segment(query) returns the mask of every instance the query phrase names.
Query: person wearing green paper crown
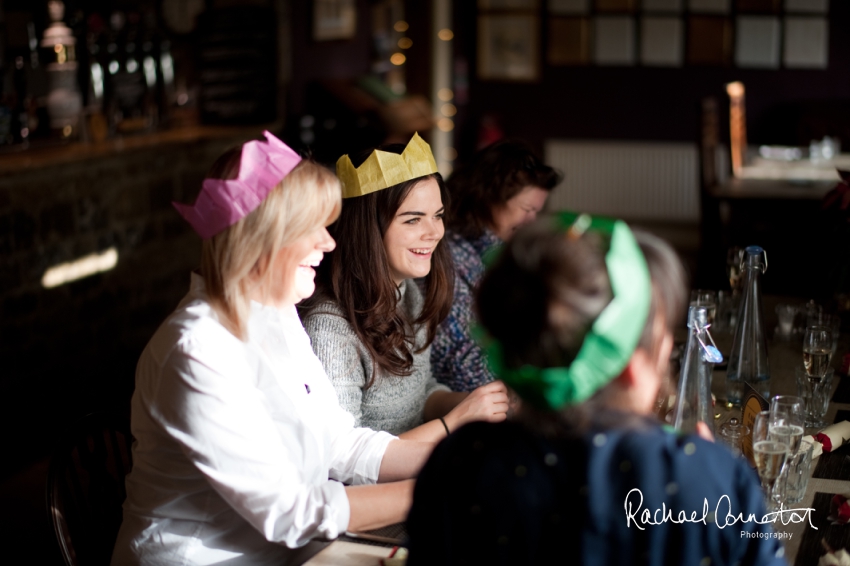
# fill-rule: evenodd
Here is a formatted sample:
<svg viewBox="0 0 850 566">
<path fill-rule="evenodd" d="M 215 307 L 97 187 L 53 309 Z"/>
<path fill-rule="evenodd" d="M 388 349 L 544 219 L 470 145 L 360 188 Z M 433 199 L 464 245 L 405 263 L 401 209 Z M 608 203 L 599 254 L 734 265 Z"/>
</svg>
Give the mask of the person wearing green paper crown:
<svg viewBox="0 0 850 566">
<path fill-rule="evenodd" d="M 771 529 L 755 472 L 724 448 L 695 435 L 681 436 L 663 426 L 654 415 L 655 400 L 667 371 L 673 328 L 685 306 L 684 270 L 668 245 L 645 233 L 632 233 L 623 222 L 564 213 L 520 228 L 485 275 L 476 298 L 482 343 L 494 372 L 524 400 L 514 420 L 498 423 L 472 423 L 458 430 L 437 447 L 418 478 L 408 522 L 410 566 L 429 564 L 484 564 L 493 565 L 575 563 L 587 565 L 672 564 L 784 564 L 782 548 Z"/>
<path fill-rule="evenodd" d="M 407 146 L 394 145 L 339 160 L 337 170 L 343 189 L 344 205 L 339 219 L 329 229 L 338 245 L 317 273 L 317 293 L 302 310 L 306 329 L 332 383 L 342 407 L 354 416 L 356 425 L 389 432 L 406 439 L 437 441 L 463 424 L 475 420 L 503 421 L 509 408 L 505 387 L 501 382 L 493 382 L 470 393 L 453 392 L 436 381 L 430 370 L 430 345 L 440 322 L 447 314 L 452 302 L 452 273 L 450 256 L 442 241 L 447 193 L 428 144 L 416 134 Z M 413 279 L 423 280 L 421 291 Z"/>
</svg>

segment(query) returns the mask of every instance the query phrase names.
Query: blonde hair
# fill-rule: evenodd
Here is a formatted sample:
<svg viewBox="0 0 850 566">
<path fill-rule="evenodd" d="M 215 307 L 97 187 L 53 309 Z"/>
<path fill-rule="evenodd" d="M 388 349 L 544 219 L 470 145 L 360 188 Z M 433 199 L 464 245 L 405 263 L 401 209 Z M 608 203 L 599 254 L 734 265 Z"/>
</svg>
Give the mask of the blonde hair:
<svg viewBox="0 0 850 566">
<path fill-rule="evenodd" d="M 203 242 L 200 271 L 205 280 L 207 294 L 223 325 L 238 338 L 245 340 L 251 292 L 259 287 L 267 296 L 274 286 L 292 285 L 294 281 L 273 281 L 274 265 L 280 251 L 290 246 L 319 226 L 327 226 L 337 218 L 341 209 L 341 190 L 339 181 L 331 171 L 320 165 L 305 159 L 273 188 L 259 207 L 225 230 Z M 213 178 L 232 179 L 238 175 L 241 147 L 226 153 L 213 166 L 208 177 Z"/>
</svg>

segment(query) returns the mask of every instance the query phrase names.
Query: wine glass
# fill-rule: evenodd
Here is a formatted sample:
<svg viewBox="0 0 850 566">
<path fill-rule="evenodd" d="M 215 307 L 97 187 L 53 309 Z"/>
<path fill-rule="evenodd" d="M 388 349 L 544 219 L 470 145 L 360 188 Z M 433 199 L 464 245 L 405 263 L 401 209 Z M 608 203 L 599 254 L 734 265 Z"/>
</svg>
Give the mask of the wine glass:
<svg viewBox="0 0 850 566">
<path fill-rule="evenodd" d="M 824 326 L 830 328 L 832 331 L 832 340 L 831 357 L 834 356 L 837 348 L 837 344 L 840 333 L 840 318 L 836 315 L 825 312 L 819 307 L 818 310 L 811 312 L 807 314 L 807 326 Z"/>
<path fill-rule="evenodd" d="M 772 510 L 777 509 L 773 496 L 777 479 L 780 475 L 788 453 L 788 444 L 771 437 L 770 433 L 771 411 L 763 411 L 757 414 L 753 426 L 753 453 L 756 466 L 768 506 Z"/>
<path fill-rule="evenodd" d="M 814 325 L 806 328 L 803 341 L 803 361 L 806 372 L 811 380 L 821 380 L 825 374 L 828 368 L 832 352 L 833 340 L 833 330 L 830 326 Z"/>
<path fill-rule="evenodd" d="M 777 395 L 772 398 L 770 407 L 769 430 L 770 439 L 787 444 L 786 460 L 795 454 L 799 448 L 804 433 L 805 411 L 805 402 L 801 397 L 786 395 Z M 784 464 L 773 493 L 774 502 L 778 504 L 785 503 L 785 486 L 788 470 Z"/>
</svg>

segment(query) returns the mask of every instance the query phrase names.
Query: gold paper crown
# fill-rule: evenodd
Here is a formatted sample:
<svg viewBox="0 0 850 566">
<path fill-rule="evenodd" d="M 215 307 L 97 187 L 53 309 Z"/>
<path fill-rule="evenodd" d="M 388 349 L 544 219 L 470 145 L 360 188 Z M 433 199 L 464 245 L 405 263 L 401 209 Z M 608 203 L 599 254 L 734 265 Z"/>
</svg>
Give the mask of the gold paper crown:
<svg viewBox="0 0 850 566">
<path fill-rule="evenodd" d="M 356 169 L 347 154 L 337 160 L 336 171 L 342 186 L 343 198 L 357 197 L 385 189 L 409 180 L 437 173 L 438 169 L 429 145 L 416 132 L 403 152 L 399 154 L 376 150 Z"/>
</svg>

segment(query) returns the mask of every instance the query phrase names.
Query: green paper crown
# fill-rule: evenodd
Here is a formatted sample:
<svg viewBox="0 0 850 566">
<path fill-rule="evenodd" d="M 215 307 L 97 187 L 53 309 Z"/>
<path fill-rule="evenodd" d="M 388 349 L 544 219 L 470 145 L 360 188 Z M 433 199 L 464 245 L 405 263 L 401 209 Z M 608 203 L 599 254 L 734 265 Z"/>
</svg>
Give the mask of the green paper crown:
<svg viewBox="0 0 850 566">
<path fill-rule="evenodd" d="M 536 405 L 556 410 L 566 405 L 581 403 L 589 398 L 623 371 L 635 350 L 647 320 L 651 298 L 651 282 L 647 264 L 638 244 L 628 226 L 622 221 L 593 216 L 588 223 L 588 216 L 564 211 L 555 217 L 559 225 L 565 232 L 581 224 L 583 230 L 597 231 L 610 238 L 610 245 L 605 257 L 613 298 L 595 320 L 584 338 L 581 348 L 572 363 L 567 367 L 540 368 L 529 365 L 513 368 L 505 367 L 501 346 L 496 340 L 485 336 L 480 339 L 488 358 L 489 364 L 494 373 L 525 399 Z"/>
</svg>

